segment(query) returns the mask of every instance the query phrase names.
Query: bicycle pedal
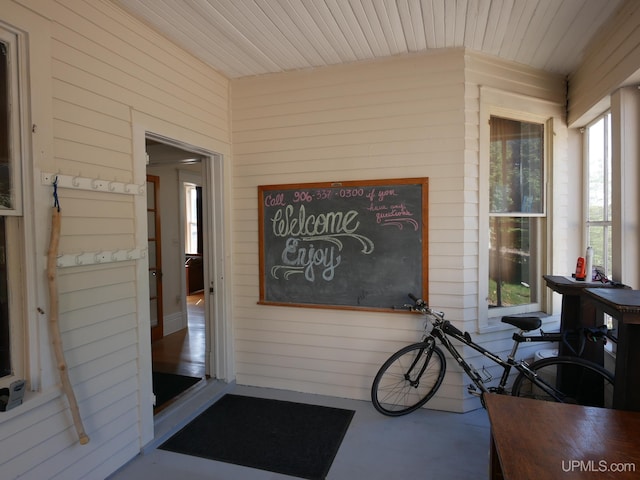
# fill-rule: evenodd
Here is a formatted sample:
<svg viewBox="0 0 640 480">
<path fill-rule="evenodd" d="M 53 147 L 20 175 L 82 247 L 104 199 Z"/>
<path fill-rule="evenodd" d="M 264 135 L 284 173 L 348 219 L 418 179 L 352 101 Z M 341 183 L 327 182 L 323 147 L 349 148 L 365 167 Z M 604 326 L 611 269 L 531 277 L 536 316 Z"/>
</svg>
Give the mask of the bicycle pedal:
<svg viewBox="0 0 640 480">
<path fill-rule="evenodd" d="M 475 385 L 471 384 L 468 387 L 468 393 L 475 396 L 479 397 L 483 394 L 482 393 L 478 391 Z"/>
</svg>

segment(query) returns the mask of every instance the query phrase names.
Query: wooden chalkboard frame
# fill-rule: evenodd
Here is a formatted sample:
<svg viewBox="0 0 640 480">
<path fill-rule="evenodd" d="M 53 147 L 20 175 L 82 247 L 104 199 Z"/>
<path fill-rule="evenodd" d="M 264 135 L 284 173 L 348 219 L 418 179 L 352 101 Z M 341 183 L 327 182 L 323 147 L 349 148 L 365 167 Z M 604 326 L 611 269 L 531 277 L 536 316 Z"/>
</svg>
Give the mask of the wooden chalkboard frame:
<svg viewBox="0 0 640 480">
<path fill-rule="evenodd" d="M 389 310 L 408 301 L 406 294 L 411 293 L 419 296 L 428 302 L 428 261 L 429 257 L 428 240 L 428 177 L 416 178 L 380 179 L 373 180 L 265 185 L 258 186 L 259 258 L 259 304 L 302 307 L 360 310 Z M 344 202 L 350 191 L 355 195 L 366 192 L 370 195 L 371 206 L 362 210 L 373 211 L 374 202 L 386 202 L 381 187 L 389 187 L 385 190 L 399 196 L 398 191 L 411 189 L 413 195 L 419 192 L 419 204 L 410 213 L 411 219 L 405 218 L 406 222 L 393 222 L 398 230 L 410 230 L 404 227 L 411 223 L 419 237 L 411 252 L 405 252 L 405 260 L 412 254 L 419 255 L 421 260 L 412 267 L 414 278 L 418 277 L 421 284 L 416 292 L 415 284 L 401 285 L 405 278 L 400 278 L 400 284 L 394 283 L 401 294 L 393 305 L 379 305 L 363 304 L 358 301 L 335 303 L 328 301 L 312 301 L 293 297 L 291 301 L 271 298 L 267 292 L 267 275 L 271 270 L 265 265 L 270 239 L 265 236 L 267 229 L 275 229 L 275 226 L 270 226 L 266 223 L 274 220 L 267 218 L 267 210 L 275 208 L 282 210 L 286 209 L 286 205 L 303 205 L 307 202 L 324 201 L 323 206 L 336 202 Z M 390 287 L 389 278 L 380 278 L 380 290 L 386 292 Z M 397 213 L 398 204 L 389 207 L 376 204 L 375 208 L 393 209 Z M 295 195 L 296 203 L 290 203 L 284 198 L 291 198 Z M 401 197 L 396 203 L 404 204 Z M 370 218 L 372 213 L 366 213 Z M 366 201 L 361 198 L 359 202 Z M 371 276 L 366 280 L 370 282 Z"/>
</svg>

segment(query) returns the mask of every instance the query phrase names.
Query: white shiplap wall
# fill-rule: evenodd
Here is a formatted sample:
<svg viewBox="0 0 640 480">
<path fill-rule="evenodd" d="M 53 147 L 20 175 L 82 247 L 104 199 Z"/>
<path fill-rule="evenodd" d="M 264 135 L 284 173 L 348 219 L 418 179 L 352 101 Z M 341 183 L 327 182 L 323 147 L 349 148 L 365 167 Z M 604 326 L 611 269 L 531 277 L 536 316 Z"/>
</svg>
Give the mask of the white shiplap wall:
<svg viewBox="0 0 640 480">
<path fill-rule="evenodd" d="M 238 382 L 363 399 L 367 399 L 371 381 L 383 359 L 403 344 L 419 339 L 420 320 L 411 316 L 383 313 L 280 307 L 256 305 L 258 290 L 257 185 L 268 184 L 412 177 L 430 177 L 430 247 L 431 276 L 430 297 L 432 304 L 447 309 L 452 318 L 459 318 L 465 303 L 463 258 L 465 253 L 464 224 L 464 58 L 461 50 L 440 54 L 396 59 L 236 80 L 232 82 L 234 157 L 234 229 L 236 261 L 235 290 L 235 333 Z M 445 385 L 442 397 L 459 397 Z M 446 400 L 438 400 L 433 405 L 447 406 Z"/>
<path fill-rule="evenodd" d="M 36 258 L 46 257 L 50 211 L 50 187 L 41 184 L 39 171 L 144 185 L 144 167 L 136 166 L 133 152 L 135 118 L 151 119 L 163 125 L 164 133 L 178 132 L 219 146 L 221 153 L 229 152 L 228 80 L 165 40 L 107 0 L 6 0 L 0 10 L 0 19 L 29 34 L 31 52 L 48 52 L 47 62 L 30 64 L 33 123 L 39 126 L 33 138 L 34 172 L 36 232 Z M 150 385 L 150 347 L 142 343 L 149 336 L 148 319 L 139 309 L 138 288 L 139 262 L 126 262 L 65 268 L 58 272 L 60 296 L 60 323 L 67 362 L 85 426 L 91 440 L 87 446 L 79 446 L 64 397 L 59 394 L 45 315 L 38 320 L 39 347 L 40 375 L 32 381 L 41 383 L 40 392 L 32 394 L 24 405 L 0 418 L 0 469 L 2 478 L 103 479 L 139 452 L 143 441 L 143 417 L 150 419 L 152 407 L 141 385 Z M 136 201 L 146 203 L 143 196 L 59 188 L 63 219 L 60 253 L 97 252 L 146 246 L 146 238 L 140 238 L 137 222 L 146 222 L 146 218 L 136 219 Z M 45 275 L 41 269 L 32 286 L 46 299 Z M 139 365 L 149 365 L 149 371 L 139 370 Z"/>
<path fill-rule="evenodd" d="M 473 332 L 477 331 L 478 296 L 478 204 L 479 196 L 478 139 L 479 85 L 489 85 L 563 104 L 564 84 L 562 79 L 455 49 L 430 55 L 397 57 L 388 60 L 234 80 L 232 86 L 234 157 L 234 231 L 236 260 L 235 291 L 235 333 L 238 382 L 363 399 L 368 399 L 371 380 L 384 359 L 402 345 L 419 339 L 420 319 L 394 314 L 256 305 L 258 294 L 257 185 L 424 176 L 429 178 L 429 301 L 435 308 L 443 309 L 455 324 Z M 477 402 L 465 396 L 466 381 L 453 361 L 444 385 L 429 407 L 460 411 L 475 407 Z M 509 331 L 485 336 L 505 348 Z"/>
<path fill-rule="evenodd" d="M 622 85 L 636 85 L 640 83 L 640 2 L 628 0 L 598 33 L 591 43 L 579 68 L 569 77 L 568 122 L 571 127 L 581 127 L 603 112 L 610 104 L 609 96 Z"/>
</svg>

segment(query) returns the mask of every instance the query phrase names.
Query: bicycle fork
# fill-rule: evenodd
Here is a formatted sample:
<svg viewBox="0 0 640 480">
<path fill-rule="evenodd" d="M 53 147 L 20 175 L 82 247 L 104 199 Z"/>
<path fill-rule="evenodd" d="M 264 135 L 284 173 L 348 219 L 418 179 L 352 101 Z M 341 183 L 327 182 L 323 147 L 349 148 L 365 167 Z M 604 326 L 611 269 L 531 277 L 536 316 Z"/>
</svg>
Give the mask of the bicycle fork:
<svg viewBox="0 0 640 480">
<path fill-rule="evenodd" d="M 422 349 L 420 354 L 416 356 L 411 365 L 407 371 L 404 375 L 404 379 L 409 382 L 409 385 L 415 388 L 419 387 L 420 380 L 422 376 L 428 365 L 433 353 L 433 347 L 435 344 L 435 340 L 432 338 L 424 340 L 430 345 L 426 349 Z M 412 374 L 415 368 L 418 363 L 422 365 L 417 375 L 414 375 L 412 380 Z M 426 355 L 426 360 L 422 360 L 422 355 Z"/>
</svg>

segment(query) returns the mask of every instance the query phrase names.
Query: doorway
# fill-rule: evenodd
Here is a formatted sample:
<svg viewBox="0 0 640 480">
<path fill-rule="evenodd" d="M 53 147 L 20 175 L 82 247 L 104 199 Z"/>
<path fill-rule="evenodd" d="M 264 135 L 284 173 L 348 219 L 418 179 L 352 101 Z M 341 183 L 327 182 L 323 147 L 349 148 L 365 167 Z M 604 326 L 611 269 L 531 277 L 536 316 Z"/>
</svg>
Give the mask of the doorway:
<svg viewBox="0 0 640 480">
<path fill-rule="evenodd" d="M 147 205 L 149 256 L 149 278 L 151 329 L 152 382 L 155 399 L 154 413 L 158 413 L 181 397 L 188 394 L 190 388 L 208 376 L 208 360 L 211 347 L 208 341 L 211 322 L 208 317 L 204 266 L 207 261 L 207 247 L 204 243 L 203 204 L 202 199 L 207 187 L 203 166 L 208 159 L 197 154 L 147 137 L 146 144 L 148 160 L 146 169 L 148 182 L 147 195 Z"/>
</svg>

